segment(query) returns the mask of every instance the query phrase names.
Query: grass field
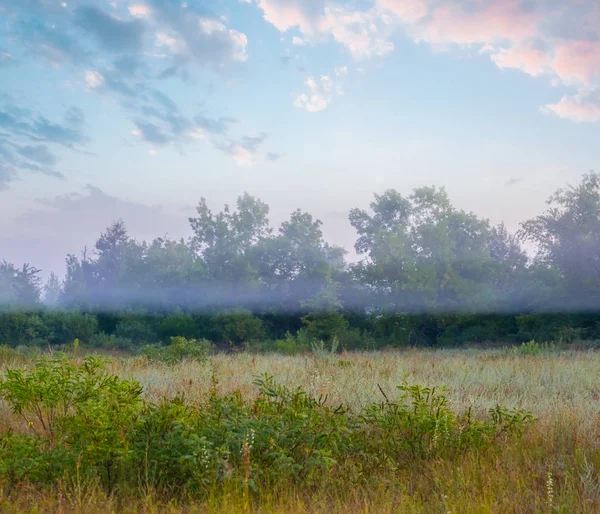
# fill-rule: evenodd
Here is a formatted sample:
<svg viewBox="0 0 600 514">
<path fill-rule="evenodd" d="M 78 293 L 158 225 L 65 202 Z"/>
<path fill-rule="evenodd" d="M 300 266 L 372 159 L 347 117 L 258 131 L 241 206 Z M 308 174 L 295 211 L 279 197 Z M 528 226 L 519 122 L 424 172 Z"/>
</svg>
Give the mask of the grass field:
<svg viewBox="0 0 600 514">
<path fill-rule="evenodd" d="M 356 456 L 336 462 L 330 471 L 308 484 L 286 481 L 264 485 L 249 493 L 225 484 L 200 500 L 176 497 L 148 489 L 110 495 L 94 482 L 80 484 L 67 479 L 43 488 L 27 482 L 15 486 L 1 485 L 0 511 L 5 512 L 259 512 L 325 512 L 454 513 L 600 513 L 600 354 L 592 351 L 543 351 L 531 356 L 515 350 L 453 350 L 339 354 L 331 357 L 236 354 L 211 356 L 206 363 L 184 362 L 172 367 L 140 358 L 115 358 L 108 364 L 108 372 L 140 382 L 145 400 L 153 402 L 182 395 L 189 404 L 203 404 L 211 391 L 225 396 L 238 390 L 246 403 L 255 400 L 259 389 L 253 384 L 255 377 L 268 372 L 281 386 L 302 387 L 310 396 L 324 396 L 331 407 L 342 404 L 354 412 L 386 398 L 393 403 L 400 394 L 396 386 L 404 383 L 445 387 L 450 407 L 460 413 L 472 408 L 473 417 L 483 418 L 489 409 L 497 406 L 526 409 L 536 418 L 520 439 L 509 439 L 480 449 L 429 458 L 404 458 L 398 466 L 381 468 L 371 476 L 355 481 Z M 0 431 L 24 431 L 23 422 L 10 411 L 7 404 L 0 404 Z M 31 364 L 12 355 L 4 357 L 0 370 Z"/>
</svg>

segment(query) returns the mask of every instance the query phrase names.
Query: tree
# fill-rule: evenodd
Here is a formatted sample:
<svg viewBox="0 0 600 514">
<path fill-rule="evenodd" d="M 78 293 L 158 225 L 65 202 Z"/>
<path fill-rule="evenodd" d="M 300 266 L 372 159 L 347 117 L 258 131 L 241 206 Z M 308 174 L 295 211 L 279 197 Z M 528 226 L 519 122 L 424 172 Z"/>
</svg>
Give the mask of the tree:
<svg viewBox="0 0 600 514">
<path fill-rule="evenodd" d="M 522 224 L 520 234 L 522 239 L 534 242 L 538 248 L 536 259 L 538 265 L 556 269 L 563 279 L 562 288 L 563 292 L 557 299 L 556 305 L 572 309 L 580 309 L 587 310 L 600 308 L 600 177 L 597 173 L 591 172 L 586 174 L 578 185 L 557 190 L 548 200 L 549 209 L 541 215 Z"/>
<path fill-rule="evenodd" d="M 58 305 L 63 291 L 62 286 L 62 282 L 54 272 L 51 273 L 43 288 L 43 302 L 45 305 L 54 307 Z"/>
<path fill-rule="evenodd" d="M 316 339 L 327 341 L 340 332 L 347 330 L 348 324 L 342 313 L 343 305 L 339 297 L 338 286 L 332 279 L 330 271 L 326 276 L 324 285 L 313 298 L 302 302 L 302 307 L 308 310 L 308 314 L 301 318 L 302 322 L 306 325 L 308 335 Z"/>
<path fill-rule="evenodd" d="M 190 241 L 192 246 L 202 257 L 209 276 L 217 282 L 231 286 L 232 292 L 257 281 L 257 274 L 254 260 L 255 250 L 271 233 L 268 223 L 269 206 L 254 197 L 246 193 L 237 199 L 237 209 L 232 212 L 226 204 L 222 212 L 214 215 L 208 207 L 203 197 L 197 207 L 197 217 L 188 219 L 194 234 Z"/>
<path fill-rule="evenodd" d="M 282 223 L 276 236 L 265 238 L 256 250 L 256 264 L 261 282 L 271 291 L 276 291 L 275 304 L 280 308 L 297 309 L 301 301 L 314 295 L 324 283 L 327 273 L 334 272 L 343 273 L 345 249 L 334 246 L 330 246 L 324 239 L 321 229 L 322 222 L 297 208 L 290 216 L 290 220 Z"/>
<path fill-rule="evenodd" d="M 481 301 L 486 292 L 486 279 L 490 261 L 488 242 L 490 230 L 487 220 L 481 220 L 473 214 L 453 208 L 444 188 L 425 187 L 416 189 L 407 199 L 394 190 L 388 190 L 382 195 L 375 195 L 375 201 L 371 204 L 372 214 L 355 208 L 350 212 L 349 221 L 359 234 L 355 247 L 358 253 L 366 254 L 367 258 L 353 268 L 354 275 L 377 297 L 378 309 L 391 310 L 397 312 L 454 310 L 481 307 Z"/>
<path fill-rule="evenodd" d="M 24 264 L 21 268 L 16 268 L 13 264 L 3 261 L 0 264 L 0 305 L 4 306 L 29 307 L 35 306 L 39 303 L 41 292 L 41 279 L 39 276 L 40 270 L 28 264 Z"/>
</svg>

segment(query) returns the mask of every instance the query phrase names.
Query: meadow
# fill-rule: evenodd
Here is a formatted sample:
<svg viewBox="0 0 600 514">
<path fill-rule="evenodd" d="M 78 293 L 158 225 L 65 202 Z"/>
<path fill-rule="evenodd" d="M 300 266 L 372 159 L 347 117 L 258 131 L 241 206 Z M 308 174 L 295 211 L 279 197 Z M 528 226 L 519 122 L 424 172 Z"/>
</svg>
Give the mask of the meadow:
<svg viewBox="0 0 600 514">
<path fill-rule="evenodd" d="M 600 354 L 592 350 L 564 350 L 528 345 L 511 349 L 409 350 L 389 352 L 284 355 L 243 353 L 212 355 L 201 361 L 187 360 L 171 365 L 140 357 L 111 357 L 102 373 L 140 386 L 140 401 L 162 407 L 124 419 L 118 404 L 106 423 L 122 423 L 120 441 L 144 415 L 154 423 L 176 410 L 180 421 L 199 427 L 240 450 L 229 458 L 225 475 L 198 475 L 200 486 L 190 487 L 188 477 L 207 455 L 188 462 L 191 468 L 182 467 L 183 457 L 158 456 L 162 473 L 181 473 L 180 481 L 138 480 L 119 475 L 111 488 L 78 457 L 70 474 L 68 462 L 58 478 L 47 482 L 30 471 L 17 478 L 0 463 L 0 512 L 270 512 L 509 513 L 600 512 Z M 36 421 L 24 422 L 9 402 L 23 392 L 22 388 L 11 397 L 5 378 L 0 414 L 0 452 L 23 452 L 24 441 L 14 442 L 7 434 L 27 436 Z M 31 370 L 35 361 L 9 349 L 0 353 L 0 373 L 6 377 L 8 368 Z M 494 419 L 491 413 L 499 404 L 504 410 L 504 420 Z M 81 357 L 70 357 L 73 370 L 82 365 Z M 125 476 L 141 465 L 132 461 L 125 468 Z M 179 439 L 166 452 L 181 451 Z M 509 413 L 517 413 L 515 423 L 507 422 Z M 76 446 L 71 431 L 68 445 Z M 160 430 L 154 436 L 168 440 Z M 251 428 L 242 434 L 238 427 Z M 125 390 L 115 389 L 117 397 Z"/>
</svg>

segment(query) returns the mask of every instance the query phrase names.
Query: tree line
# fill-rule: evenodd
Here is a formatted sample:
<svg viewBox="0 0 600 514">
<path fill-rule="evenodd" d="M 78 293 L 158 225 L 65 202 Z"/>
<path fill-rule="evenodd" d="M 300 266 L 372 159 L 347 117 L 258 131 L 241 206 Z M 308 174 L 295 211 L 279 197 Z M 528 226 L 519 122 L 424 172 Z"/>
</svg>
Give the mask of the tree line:
<svg viewBox="0 0 600 514">
<path fill-rule="evenodd" d="M 162 237 L 146 243 L 129 236 L 124 221 L 116 221 L 101 234 L 92 250 L 66 256 L 66 275 L 62 280 L 54 274 L 43 284 L 38 269 L 28 264 L 18 267 L 5 261 L 0 264 L 0 344 L 62 343 L 73 337 L 106 345 L 127 346 L 185 336 L 238 345 L 248 343 L 284 348 L 308 345 L 312 341 L 336 341 L 348 349 L 407 344 L 452 344 L 489 340 L 517 342 L 532 339 L 600 339 L 600 176 L 590 171 L 578 184 L 561 189 L 549 198 L 546 212 L 522 223 L 518 232 L 512 235 L 503 225 L 492 226 L 489 221 L 453 206 L 444 188 L 422 186 L 406 196 L 392 189 L 375 195 L 369 209 L 351 209 L 348 220 L 357 233 L 355 248 L 361 258 L 357 263 L 345 262 L 346 250 L 325 242 L 319 219 L 297 209 L 276 231 L 268 224 L 269 205 L 247 193 L 237 199 L 235 207 L 213 213 L 202 198 L 190 220 L 191 237 L 177 240 Z M 523 246 L 527 241 L 535 247 L 534 255 L 527 255 Z"/>
</svg>

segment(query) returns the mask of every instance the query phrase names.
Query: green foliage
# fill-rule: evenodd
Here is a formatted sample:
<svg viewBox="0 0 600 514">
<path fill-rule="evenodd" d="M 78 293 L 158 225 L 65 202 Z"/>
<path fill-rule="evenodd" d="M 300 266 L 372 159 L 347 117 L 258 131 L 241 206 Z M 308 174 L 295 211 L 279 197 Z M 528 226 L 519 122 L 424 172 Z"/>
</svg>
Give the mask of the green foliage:
<svg viewBox="0 0 600 514">
<path fill-rule="evenodd" d="M 58 480 L 95 481 L 108 493 L 119 494 L 134 490 L 152 490 L 179 497 L 204 498 L 218 490 L 233 489 L 259 494 L 271 484 L 317 486 L 328 475 L 353 468 L 352 481 L 368 481 L 374 468 L 382 466 L 398 469 L 416 459 L 450 458 L 457 452 L 474 451 L 504 438 L 518 437 L 532 421 L 531 415 L 523 411 L 492 409 L 488 420 L 475 420 L 469 412 L 459 415 L 449 408 L 445 397 L 435 390 L 412 386 L 400 386 L 403 395 L 400 401 L 367 406 L 361 413 L 354 414 L 341 406 L 334 408 L 328 405 L 325 397 L 312 398 L 299 388 L 291 389 L 278 385 L 268 374 L 255 380 L 259 392 L 252 402 L 243 401 L 240 392 L 220 396 L 214 385 L 205 401 L 191 405 L 178 397 L 155 404 L 142 400 L 140 384 L 106 373 L 101 359 L 89 357 L 78 363 L 65 358 L 40 360 L 33 369 L 9 369 L 0 383 L 0 398 L 18 415 L 23 417 L 27 434 L 7 432 L 0 434 L 0 481 L 10 485 L 26 482 L 35 486 L 52 485 Z"/>
<path fill-rule="evenodd" d="M 99 478 L 110 492 L 129 454 L 127 432 L 137 418 L 141 404 L 141 387 L 134 381 L 130 381 L 105 373 L 103 361 L 97 357 L 87 357 L 80 365 L 65 359 L 41 359 L 32 370 L 9 369 L 0 381 L 0 396 L 9 406 L 14 413 L 22 417 L 28 429 L 34 434 L 36 438 L 8 439 L 5 443 L 14 453 L 6 452 L 7 459 L 15 457 L 15 452 L 21 452 L 30 462 L 31 446 L 42 447 L 47 444 L 51 466 L 56 467 L 58 457 L 64 466 L 71 467 L 76 464 Z M 38 467 L 21 469 L 22 478 L 38 472 Z M 49 474 L 47 480 L 56 476 Z M 48 463 L 42 461 L 43 467 Z"/>
<path fill-rule="evenodd" d="M 98 321 L 95 315 L 70 311 L 53 311 L 45 316 L 45 323 L 50 332 L 50 342 L 57 344 L 69 343 L 78 338 L 84 343 L 89 343 L 98 329 Z"/>
<path fill-rule="evenodd" d="M 118 322 L 115 328 L 114 335 L 118 338 L 124 340 L 128 340 L 135 344 L 151 343 L 157 340 L 157 336 L 151 324 L 151 320 L 141 317 L 127 317 Z M 176 334 L 180 336 L 184 334 Z"/>
<path fill-rule="evenodd" d="M 395 467 L 410 457 L 417 458 L 446 457 L 471 449 L 481 448 L 494 442 L 502 435 L 509 436 L 520 436 L 533 421 L 531 414 L 523 410 L 506 410 L 498 406 L 490 411 L 488 420 L 475 420 L 470 410 L 463 414 L 458 414 L 449 408 L 446 396 L 434 388 L 426 388 L 416 385 L 405 385 L 397 387 L 402 393 L 399 402 L 386 401 L 380 404 L 368 406 L 361 416 L 366 425 L 364 444 L 368 447 L 367 455 L 372 456 L 378 465 L 390 465 Z"/>
<path fill-rule="evenodd" d="M 175 364 L 187 359 L 199 362 L 204 362 L 215 346 L 207 340 L 203 339 L 202 340 L 190 339 L 181 336 L 171 337 L 171 344 L 166 346 L 160 345 L 146 345 L 141 348 L 141 353 L 151 360 L 164 362 L 168 364 Z"/>
<path fill-rule="evenodd" d="M 125 338 L 119 337 L 114 334 L 108 334 L 104 332 L 100 332 L 93 335 L 90 340 L 89 345 L 94 348 L 98 348 L 106 350 L 127 349 L 133 348 L 133 344 L 131 340 Z"/>
<path fill-rule="evenodd" d="M 243 310 L 238 311 L 224 312 L 216 315 L 210 320 L 213 328 L 221 340 L 233 345 L 239 345 L 245 342 L 256 340 L 264 339 L 265 331 L 262 321 L 249 311 Z"/>
<path fill-rule="evenodd" d="M 173 314 L 167 316 L 163 319 L 161 321 L 158 328 L 158 333 L 163 340 L 169 340 L 169 338 L 177 336 L 190 337 L 194 337 L 198 329 L 196 322 L 192 316 L 183 314 Z"/>
<path fill-rule="evenodd" d="M 337 352 L 339 348 L 340 343 L 338 337 L 334 336 L 330 344 L 328 346 L 323 340 L 317 341 L 311 341 L 311 348 L 313 355 L 319 358 L 332 358 Z"/>
<path fill-rule="evenodd" d="M 301 306 L 308 310 L 308 314 L 300 319 L 306 325 L 307 335 L 313 339 L 330 341 L 337 334 L 348 329 L 348 323 L 341 312 L 343 305 L 339 298 L 338 285 L 332 279 L 330 272 L 326 276 L 325 284 L 317 294 L 309 300 L 302 302 Z"/>
<path fill-rule="evenodd" d="M 546 342 L 542 343 L 539 343 L 532 339 L 531 341 L 524 343 L 517 347 L 512 349 L 512 353 L 523 356 L 535 356 L 552 353 L 557 349 L 554 344 Z"/>
</svg>

